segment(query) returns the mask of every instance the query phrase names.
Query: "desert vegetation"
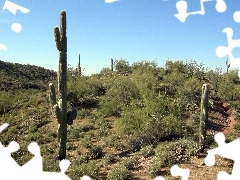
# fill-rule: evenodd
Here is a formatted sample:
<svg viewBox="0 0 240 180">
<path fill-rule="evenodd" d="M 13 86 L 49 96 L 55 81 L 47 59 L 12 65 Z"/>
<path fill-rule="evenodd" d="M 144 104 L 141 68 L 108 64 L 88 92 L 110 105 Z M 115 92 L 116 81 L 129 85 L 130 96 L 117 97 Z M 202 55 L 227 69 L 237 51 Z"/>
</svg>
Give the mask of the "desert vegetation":
<svg viewBox="0 0 240 180">
<path fill-rule="evenodd" d="M 167 179 L 172 179 L 169 168 L 175 164 L 179 164 L 183 167 L 187 167 L 197 173 L 190 174 L 192 179 L 198 179 L 199 173 L 204 172 L 207 167 L 202 168 L 196 167 L 204 162 L 203 158 L 209 148 L 213 148 L 217 146 L 213 139 L 213 135 L 220 131 L 224 133 L 229 141 L 239 137 L 240 131 L 238 120 L 240 108 L 239 103 L 240 98 L 239 89 L 240 84 L 237 71 L 233 70 L 223 73 L 221 69 L 209 69 L 195 61 L 166 61 L 165 67 L 159 67 L 156 61 L 139 61 L 131 64 L 125 59 L 113 61 L 113 68 L 104 68 L 98 73 L 86 77 L 75 68 L 69 66 L 67 70 L 68 76 L 67 92 L 72 92 L 72 98 L 68 106 L 77 108 L 77 116 L 72 125 L 67 127 L 66 158 L 71 161 L 71 165 L 66 173 L 72 179 L 77 179 L 84 175 L 88 175 L 93 179 L 112 179 L 116 180 L 131 179 L 152 179 L 158 175 L 162 175 Z M 44 171 L 59 171 L 59 161 L 55 159 L 59 148 L 57 137 L 58 120 L 52 116 L 48 86 L 51 82 L 56 88 L 58 83 L 55 72 L 34 66 L 6 63 L 1 60 L 1 87 L 12 87 L 0 89 L 0 108 L 3 104 L 5 111 L 5 115 L 0 116 L 1 123 L 8 122 L 11 126 L 0 135 L 2 144 L 6 146 L 14 139 L 19 143 L 21 149 L 12 155 L 21 166 L 33 157 L 26 149 L 30 142 L 35 141 L 40 145 Z M 204 152 L 199 153 L 199 134 L 202 88 L 203 84 L 208 84 L 209 88 L 208 101 L 208 114 L 206 139 Z M 232 171 L 228 160 L 222 159 L 217 162 L 225 163 L 225 167 L 216 165 L 208 176 L 216 179 L 217 170 Z M 18 82 L 22 82 L 22 78 L 36 86 L 18 86 Z M 48 76 L 41 72 L 49 72 Z M 16 71 L 18 65 L 21 70 Z M 13 74 L 18 71 L 18 76 Z"/>
</svg>

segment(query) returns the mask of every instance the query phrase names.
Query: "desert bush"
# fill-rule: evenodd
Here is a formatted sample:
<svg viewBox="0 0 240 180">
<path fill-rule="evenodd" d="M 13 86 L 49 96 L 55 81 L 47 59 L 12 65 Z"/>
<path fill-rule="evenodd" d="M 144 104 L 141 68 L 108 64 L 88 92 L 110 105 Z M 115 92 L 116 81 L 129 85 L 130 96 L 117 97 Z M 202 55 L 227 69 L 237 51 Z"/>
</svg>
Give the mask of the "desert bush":
<svg viewBox="0 0 240 180">
<path fill-rule="evenodd" d="M 225 83 L 223 83 L 222 70 L 218 68 L 214 69 L 216 70 L 212 70 L 212 69 L 207 72 L 206 71 L 206 76 L 210 81 L 211 82 L 210 87 L 210 94 L 212 94 L 214 96 L 218 96 L 218 93 L 220 84 Z"/>
<path fill-rule="evenodd" d="M 153 146 L 154 145 L 148 145 L 142 148 L 141 149 L 139 153 L 141 155 L 145 158 L 147 158 L 155 154 L 155 152 Z"/>
<path fill-rule="evenodd" d="M 120 165 L 126 166 L 125 167 L 129 170 L 135 169 L 134 168 L 136 165 L 138 161 L 138 157 L 136 156 L 132 156 L 134 157 L 131 157 L 124 159 L 120 162 Z"/>
<path fill-rule="evenodd" d="M 188 110 L 192 110 L 189 107 L 190 106 L 196 105 L 199 106 L 201 99 L 201 92 L 202 84 L 196 77 L 192 77 L 188 79 L 187 79 L 181 87 L 177 88 L 178 96 L 178 98 L 183 97 L 185 97 L 187 102 L 189 102 L 188 107 L 187 107 L 184 109 Z"/>
<path fill-rule="evenodd" d="M 185 126 L 183 122 L 175 117 L 171 114 L 169 114 L 164 117 L 160 118 L 153 118 L 149 121 L 145 127 L 145 130 L 143 131 L 147 137 L 151 137 L 159 141 L 163 139 L 169 139 L 182 137 L 184 134 L 184 132 Z"/>
<path fill-rule="evenodd" d="M 176 73 L 185 73 L 187 71 L 186 66 L 183 62 L 184 61 L 178 61 L 172 62 L 174 61 L 167 60 L 165 64 L 165 68 L 167 73 L 170 74 L 175 72 Z"/>
<path fill-rule="evenodd" d="M 175 94 L 177 90 L 176 88 L 179 86 L 182 86 L 186 79 L 186 76 L 185 75 L 181 73 L 173 72 L 173 73 L 165 75 L 163 78 L 163 83 L 169 84 L 168 85 L 165 90 L 165 95 L 170 95 L 168 96 L 172 95 L 171 96 L 175 95 Z"/>
<path fill-rule="evenodd" d="M 53 156 L 52 154 L 50 155 L 45 155 L 45 154 L 44 152 L 43 161 L 43 171 L 54 172 L 60 172 L 60 168 L 58 164 L 56 163 L 58 162 L 54 162 Z"/>
<path fill-rule="evenodd" d="M 152 178 L 156 178 L 154 177 L 158 176 L 160 171 L 163 166 L 162 159 L 158 157 L 155 157 L 153 160 L 153 161 L 148 168 L 148 172 L 151 177 Z"/>
<path fill-rule="evenodd" d="M 90 123 L 89 124 L 85 124 L 81 126 L 81 128 L 82 132 L 87 132 L 93 129 L 94 129 L 94 124 Z"/>
<path fill-rule="evenodd" d="M 30 131 L 28 132 L 33 133 L 38 131 L 37 123 L 34 123 L 34 122 L 30 125 L 29 130 Z"/>
<path fill-rule="evenodd" d="M 91 96 L 91 95 L 95 94 L 94 89 L 93 90 L 89 82 L 89 77 L 77 75 L 73 74 L 75 75 L 68 74 L 68 92 L 73 92 L 79 98 L 83 98 L 87 96 Z"/>
<path fill-rule="evenodd" d="M 107 164 L 111 164 L 116 162 L 116 160 L 117 162 L 119 158 L 117 157 L 119 156 L 115 156 L 117 155 L 111 153 L 108 153 L 104 155 L 103 159 Z"/>
<path fill-rule="evenodd" d="M 114 63 L 114 67 L 116 72 L 122 74 L 127 74 L 131 73 L 131 67 L 129 63 L 126 59 L 121 59 L 119 60 L 115 60 Z"/>
<path fill-rule="evenodd" d="M 126 168 L 125 166 L 121 165 L 118 165 L 114 166 L 111 170 L 108 175 L 107 180 L 125 180 L 129 179 L 131 175 L 131 171 Z"/>
<path fill-rule="evenodd" d="M 123 134 L 130 135 L 138 135 L 141 133 L 145 126 L 145 124 L 148 118 L 149 118 L 144 110 L 140 108 L 135 108 L 134 106 L 131 106 L 124 108 L 124 110 L 121 117 L 116 120 L 115 123 L 118 128 L 118 131 Z"/>
<path fill-rule="evenodd" d="M 75 148 L 74 147 L 74 143 L 72 142 L 67 142 L 66 145 L 66 149 L 69 150 L 74 150 Z"/>
<path fill-rule="evenodd" d="M 110 89 L 106 92 L 105 96 L 102 97 L 99 103 L 102 113 L 108 116 L 113 115 L 117 115 L 117 116 L 121 115 L 122 109 L 123 107 L 128 106 L 129 106 L 132 100 L 140 98 L 139 90 L 137 88 L 135 84 L 132 80 L 127 77 L 121 76 L 119 76 L 119 77 L 114 83 L 111 89 Z"/>
<path fill-rule="evenodd" d="M 84 163 L 88 163 L 89 159 L 87 154 L 83 154 L 79 156 L 75 161 L 75 165 L 80 165 Z"/>
<path fill-rule="evenodd" d="M 198 150 L 198 144 L 192 140 L 182 139 L 179 140 L 170 142 L 166 142 L 159 144 L 155 150 L 155 153 L 158 158 L 162 164 L 162 166 L 172 166 L 172 165 L 181 163 L 185 162 L 189 160 L 191 156 L 196 155 Z"/>
<path fill-rule="evenodd" d="M 117 150 L 121 150 L 123 147 L 123 145 L 120 138 L 119 137 L 114 131 L 113 133 L 112 133 L 107 137 L 106 138 L 105 142 L 107 146 L 115 148 Z"/>
<path fill-rule="evenodd" d="M 42 154 L 45 156 L 53 156 L 54 154 L 55 152 L 56 154 L 56 146 L 52 145 L 49 145 L 43 144 L 40 151 L 41 151 L 41 155 Z"/>
<path fill-rule="evenodd" d="M 82 109 L 78 110 L 77 117 L 77 119 L 83 119 L 90 115 L 90 110 L 85 108 L 80 108 Z"/>
<path fill-rule="evenodd" d="M 71 177 L 71 179 L 79 179 L 79 177 L 81 177 L 85 175 L 89 176 L 91 178 L 95 179 L 98 173 L 100 168 L 99 167 L 94 160 L 92 160 L 87 163 L 83 163 L 79 165 L 75 165 L 73 162 L 73 168 L 72 168 L 73 170 L 69 173 L 69 177 Z"/>
<path fill-rule="evenodd" d="M 101 158 L 103 155 L 103 150 L 101 146 L 91 146 L 89 149 L 88 153 L 86 154 L 88 154 L 88 158 L 90 159 Z"/>
<path fill-rule="evenodd" d="M 222 100 L 229 102 L 229 101 L 233 101 L 240 100 L 239 90 L 240 92 L 239 86 L 235 84 L 228 79 L 226 79 L 223 83 L 218 86 L 218 93 Z"/>
<path fill-rule="evenodd" d="M 6 113 L 10 111 L 13 107 L 13 106 L 16 101 L 14 101 L 15 99 L 15 95 L 10 91 L 6 92 L 8 91 L 0 91 L 0 109 L 1 111 L 2 104 L 5 108 Z"/>
<path fill-rule="evenodd" d="M 226 74 L 227 79 L 232 83 L 235 84 L 240 84 L 240 81 L 238 75 L 238 70 L 231 70 L 227 73 L 229 74 Z"/>
<path fill-rule="evenodd" d="M 89 136 L 85 136 L 83 137 L 85 138 L 81 139 L 81 143 L 83 147 L 88 148 L 92 147 L 93 145 L 91 138 L 93 137 Z"/>
<path fill-rule="evenodd" d="M 240 131 L 240 124 L 235 124 L 234 127 L 235 130 Z"/>
<path fill-rule="evenodd" d="M 83 137 L 83 136 L 82 132 L 83 133 L 81 125 L 80 127 L 73 127 L 70 131 L 69 129 L 68 136 L 70 138 L 77 139 Z"/>
<path fill-rule="evenodd" d="M 58 131 L 50 130 L 47 132 L 47 136 L 50 137 L 57 138 L 57 132 Z"/>
<path fill-rule="evenodd" d="M 143 140 L 146 140 L 141 137 L 137 135 L 134 136 L 129 136 L 127 139 L 127 145 L 132 152 L 135 152 L 140 150 L 144 143 Z M 145 144 L 148 144 L 150 143 L 150 141 L 147 143 Z"/>
<path fill-rule="evenodd" d="M 139 70 L 132 74 L 130 76 L 135 83 L 137 88 L 138 88 L 141 96 L 143 99 L 144 95 L 146 98 L 150 92 L 151 94 L 155 92 L 157 87 L 158 81 L 158 79 L 155 71 L 153 70 L 147 70 L 147 68 L 144 72 L 144 70 Z M 139 98 L 138 100 L 140 100 Z"/>
<path fill-rule="evenodd" d="M 150 61 L 152 62 L 148 61 L 137 61 L 139 62 L 135 62 L 131 65 L 132 73 L 136 73 L 136 72 L 141 74 L 147 72 L 151 72 L 155 74 L 157 73 L 157 61 Z"/>
<path fill-rule="evenodd" d="M 183 64 L 185 64 L 185 73 L 186 73 L 188 78 L 190 78 L 195 77 L 198 81 L 203 80 L 205 76 L 205 72 L 204 65 L 203 63 L 198 64 L 196 61 L 194 61 L 190 60 L 192 61 L 187 61 Z"/>
<path fill-rule="evenodd" d="M 110 68 L 102 68 L 99 74 L 101 75 L 99 76 L 111 76 L 113 73 Z"/>
<path fill-rule="evenodd" d="M 98 131 L 98 136 L 100 137 L 105 136 L 109 134 L 109 130 L 111 127 L 111 126 L 108 120 L 107 120 L 103 118 L 99 118 L 98 120 L 97 118 L 95 123 L 98 128 L 99 128 Z"/>
</svg>

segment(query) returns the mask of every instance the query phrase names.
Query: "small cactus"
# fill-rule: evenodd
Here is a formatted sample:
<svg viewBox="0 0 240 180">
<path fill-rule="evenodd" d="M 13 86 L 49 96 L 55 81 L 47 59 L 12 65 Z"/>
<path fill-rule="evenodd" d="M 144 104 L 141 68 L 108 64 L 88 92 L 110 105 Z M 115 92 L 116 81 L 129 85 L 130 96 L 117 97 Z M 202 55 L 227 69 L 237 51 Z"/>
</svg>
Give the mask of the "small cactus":
<svg viewBox="0 0 240 180">
<path fill-rule="evenodd" d="M 111 58 L 111 71 L 113 71 L 113 58 Z"/>
<path fill-rule="evenodd" d="M 199 152 L 202 153 L 203 153 L 205 148 L 206 132 L 206 126 L 208 119 L 208 103 L 209 89 L 209 85 L 207 84 L 203 84 L 202 89 L 201 106 L 200 123 L 199 132 L 200 130 L 199 138 L 199 142 L 200 148 Z"/>
<path fill-rule="evenodd" d="M 79 56 L 79 60 L 78 67 L 78 71 L 79 75 L 81 75 L 81 71 L 80 60 L 80 53 Z"/>
<path fill-rule="evenodd" d="M 228 70 L 230 67 L 230 63 L 228 63 L 228 57 L 226 61 L 227 70 L 227 74 L 228 74 Z"/>
<path fill-rule="evenodd" d="M 76 119 L 77 115 L 77 110 L 78 109 L 74 108 L 70 111 L 67 111 L 67 100 L 71 100 L 71 91 L 67 96 L 67 46 L 66 25 L 66 13 L 65 11 L 61 11 L 60 16 L 60 31 L 58 27 L 54 27 L 54 31 L 56 46 L 59 51 L 59 61 L 58 82 L 58 92 L 59 98 L 57 102 L 55 88 L 53 84 L 51 83 L 50 82 L 49 87 L 50 92 L 49 94 L 50 104 L 53 116 L 57 118 L 58 123 L 58 138 L 60 146 L 59 154 L 58 159 L 61 160 L 66 158 L 66 153 L 67 131 L 67 124 L 72 125 L 73 124 L 73 120 Z"/>
</svg>

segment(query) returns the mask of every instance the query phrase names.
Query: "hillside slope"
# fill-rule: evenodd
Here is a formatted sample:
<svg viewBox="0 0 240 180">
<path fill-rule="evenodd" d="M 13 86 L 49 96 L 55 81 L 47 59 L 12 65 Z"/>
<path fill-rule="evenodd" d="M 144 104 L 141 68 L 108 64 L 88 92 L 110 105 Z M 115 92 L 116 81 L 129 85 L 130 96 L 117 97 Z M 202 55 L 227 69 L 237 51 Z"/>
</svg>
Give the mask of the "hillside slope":
<svg viewBox="0 0 240 180">
<path fill-rule="evenodd" d="M 0 60 L 0 90 L 4 90 L 6 91 L 16 89 L 22 89 L 20 88 L 26 89 L 30 88 L 37 89 L 46 89 L 47 87 L 47 82 L 56 78 L 57 74 L 55 71 L 46 69 L 38 66 L 30 65 L 29 64 L 25 65 L 22 64 L 5 62 Z"/>
</svg>

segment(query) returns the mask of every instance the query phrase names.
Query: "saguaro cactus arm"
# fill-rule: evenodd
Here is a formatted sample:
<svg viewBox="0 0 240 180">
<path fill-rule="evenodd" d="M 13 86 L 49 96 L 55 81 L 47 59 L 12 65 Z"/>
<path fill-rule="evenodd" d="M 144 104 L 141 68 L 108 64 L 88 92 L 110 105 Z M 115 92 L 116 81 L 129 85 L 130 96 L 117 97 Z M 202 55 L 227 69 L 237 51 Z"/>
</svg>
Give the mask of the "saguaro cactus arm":
<svg viewBox="0 0 240 180">
<path fill-rule="evenodd" d="M 56 97 L 55 88 L 53 84 L 51 82 L 49 85 L 50 92 L 49 95 L 50 104 L 53 116 L 56 117 L 59 123 L 62 123 L 62 118 L 61 111 L 60 106 L 61 108 L 61 101 L 60 99 L 57 105 Z"/>
<path fill-rule="evenodd" d="M 60 34 L 59 29 L 56 25 L 54 28 L 54 33 L 56 46 L 59 51 L 63 50 L 62 49 L 62 45 L 60 39 Z"/>
</svg>

